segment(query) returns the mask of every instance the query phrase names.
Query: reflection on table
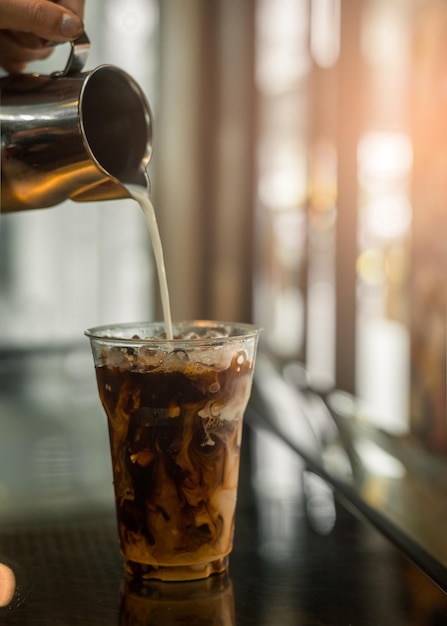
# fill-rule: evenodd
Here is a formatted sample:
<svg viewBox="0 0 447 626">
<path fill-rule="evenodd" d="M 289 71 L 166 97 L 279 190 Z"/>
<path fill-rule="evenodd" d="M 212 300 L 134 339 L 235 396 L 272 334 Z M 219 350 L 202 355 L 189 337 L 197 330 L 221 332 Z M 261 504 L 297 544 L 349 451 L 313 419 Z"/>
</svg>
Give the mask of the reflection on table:
<svg viewBox="0 0 447 626">
<path fill-rule="evenodd" d="M 121 593 L 120 615 L 119 626 L 146 626 L 150 624 L 171 625 L 192 624 L 206 624 L 210 626 L 235 626 L 235 612 L 232 582 L 227 572 L 204 580 L 169 584 L 153 581 L 144 584 L 134 581 L 124 581 Z"/>
</svg>

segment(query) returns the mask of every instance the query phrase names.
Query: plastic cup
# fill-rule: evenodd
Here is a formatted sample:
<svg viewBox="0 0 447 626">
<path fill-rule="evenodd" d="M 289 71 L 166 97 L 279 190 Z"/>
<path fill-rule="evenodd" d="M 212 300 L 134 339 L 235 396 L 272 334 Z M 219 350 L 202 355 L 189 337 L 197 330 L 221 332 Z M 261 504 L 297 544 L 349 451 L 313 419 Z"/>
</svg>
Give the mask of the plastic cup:
<svg viewBox="0 0 447 626">
<path fill-rule="evenodd" d="M 127 575 L 134 578 L 177 581 L 201 579 L 226 570 L 233 541 L 243 416 L 250 395 L 257 345 L 260 329 L 254 325 L 204 321 L 174 323 L 174 340 L 166 340 L 162 323 L 124 324 L 88 329 L 86 333 L 90 340 L 94 359 L 99 395 L 108 419 L 119 538 Z"/>
</svg>

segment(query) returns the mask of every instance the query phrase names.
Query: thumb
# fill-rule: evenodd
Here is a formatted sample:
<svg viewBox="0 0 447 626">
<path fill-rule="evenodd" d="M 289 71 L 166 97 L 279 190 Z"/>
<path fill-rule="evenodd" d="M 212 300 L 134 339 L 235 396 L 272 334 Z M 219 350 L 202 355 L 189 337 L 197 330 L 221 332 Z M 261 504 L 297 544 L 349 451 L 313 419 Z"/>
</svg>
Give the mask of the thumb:
<svg viewBox="0 0 447 626">
<path fill-rule="evenodd" d="M 56 42 L 60 42 L 75 39 L 83 32 L 82 20 L 72 12 L 60 5 L 47 0 L 3 0 L 0 5 L 0 28 L 5 29 L 31 33 L 43 39 Z"/>
</svg>

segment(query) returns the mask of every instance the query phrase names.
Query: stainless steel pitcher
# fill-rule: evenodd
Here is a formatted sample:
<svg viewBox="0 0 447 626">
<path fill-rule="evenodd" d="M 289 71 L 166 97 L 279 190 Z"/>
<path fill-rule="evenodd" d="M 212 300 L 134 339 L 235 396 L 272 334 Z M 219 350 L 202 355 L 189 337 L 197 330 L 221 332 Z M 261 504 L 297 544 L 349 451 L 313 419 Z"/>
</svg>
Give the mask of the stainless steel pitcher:
<svg viewBox="0 0 447 626">
<path fill-rule="evenodd" d="M 149 188 L 147 169 L 152 149 L 152 117 L 149 105 L 139 85 L 123 70 L 111 65 L 103 65 L 87 72 L 82 72 L 91 45 L 85 34 L 71 44 L 70 55 L 64 70 L 50 75 L 30 74 L 9 75 L 0 80 L 1 168 L 1 211 L 5 212 L 54 206 L 68 199 L 79 201 L 93 201 L 129 197 L 125 184 L 134 184 Z"/>
</svg>

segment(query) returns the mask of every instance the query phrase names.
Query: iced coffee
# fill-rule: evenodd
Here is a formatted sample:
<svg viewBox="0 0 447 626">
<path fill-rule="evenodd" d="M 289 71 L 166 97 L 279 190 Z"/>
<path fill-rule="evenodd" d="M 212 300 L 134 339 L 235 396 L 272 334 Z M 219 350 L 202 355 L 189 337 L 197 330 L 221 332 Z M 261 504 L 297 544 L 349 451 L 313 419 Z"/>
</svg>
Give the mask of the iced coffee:
<svg viewBox="0 0 447 626">
<path fill-rule="evenodd" d="M 127 573 L 133 577 L 177 581 L 203 578 L 226 569 L 233 539 L 243 415 L 250 395 L 258 332 L 255 326 L 201 322 L 174 324 L 174 340 L 165 340 L 163 324 L 128 325 L 87 330 L 94 354 L 99 394 L 108 419 L 119 535 Z"/>
</svg>

